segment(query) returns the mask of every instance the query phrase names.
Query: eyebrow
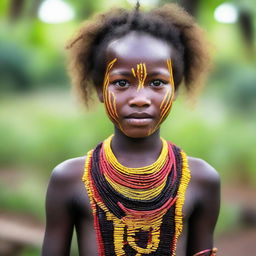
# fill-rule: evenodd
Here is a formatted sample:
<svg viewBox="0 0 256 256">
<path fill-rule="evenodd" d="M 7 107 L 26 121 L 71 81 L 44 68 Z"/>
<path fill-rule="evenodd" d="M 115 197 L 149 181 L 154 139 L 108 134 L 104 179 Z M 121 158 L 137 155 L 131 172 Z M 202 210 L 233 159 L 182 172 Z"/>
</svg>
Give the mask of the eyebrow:
<svg viewBox="0 0 256 256">
<path fill-rule="evenodd" d="M 113 71 L 108 74 L 113 75 L 120 75 L 128 77 L 133 76 L 132 72 L 126 71 Z"/>
<path fill-rule="evenodd" d="M 120 75 L 128 77 L 133 76 L 133 75 L 132 71 L 114 71 L 110 72 L 110 75 Z M 170 76 L 169 72 L 157 71 L 153 71 L 155 72 L 148 73 L 147 76 L 150 77 L 160 75 Z"/>
<path fill-rule="evenodd" d="M 148 75 L 148 77 L 155 76 L 159 75 L 170 76 L 169 72 L 157 71 L 149 73 L 148 73 L 147 77 Z"/>
</svg>

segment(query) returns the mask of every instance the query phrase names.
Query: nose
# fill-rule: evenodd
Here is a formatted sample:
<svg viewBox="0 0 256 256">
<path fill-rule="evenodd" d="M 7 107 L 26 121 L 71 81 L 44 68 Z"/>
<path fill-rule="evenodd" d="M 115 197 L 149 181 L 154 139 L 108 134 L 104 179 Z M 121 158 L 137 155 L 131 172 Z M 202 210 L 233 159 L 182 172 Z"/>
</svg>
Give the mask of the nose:
<svg viewBox="0 0 256 256">
<path fill-rule="evenodd" d="M 142 90 L 137 91 L 134 93 L 129 101 L 129 106 L 132 107 L 147 107 L 151 105 L 151 101 L 149 97 L 146 94 L 145 90 L 141 89 Z"/>
</svg>

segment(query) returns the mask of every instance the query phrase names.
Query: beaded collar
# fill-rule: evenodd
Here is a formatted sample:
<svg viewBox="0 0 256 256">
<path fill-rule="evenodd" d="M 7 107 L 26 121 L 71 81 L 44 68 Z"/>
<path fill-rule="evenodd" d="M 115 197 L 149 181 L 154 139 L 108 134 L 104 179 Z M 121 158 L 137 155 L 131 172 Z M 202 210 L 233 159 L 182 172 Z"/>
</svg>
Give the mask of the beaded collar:
<svg viewBox="0 0 256 256">
<path fill-rule="evenodd" d="M 158 255 L 165 256 L 174 256 L 176 251 L 177 240 L 182 231 L 183 222 L 182 217 L 182 209 L 185 198 L 185 192 L 190 179 L 190 173 L 188 166 L 186 154 L 176 146 L 162 139 L 162 150 L 156 162 L 148 166 L 137 168 L 128 168 L 119 163 L 112 151 L 110 147 L 112 136 L 107 139 L 98 145 L 95 149 L 88 152 L 85 166 L 85 170 L 83 180 L 89 196 L 94 219 L 94 226 L 96 233 L 100 256 L 154 256 Z"/>
</svg>

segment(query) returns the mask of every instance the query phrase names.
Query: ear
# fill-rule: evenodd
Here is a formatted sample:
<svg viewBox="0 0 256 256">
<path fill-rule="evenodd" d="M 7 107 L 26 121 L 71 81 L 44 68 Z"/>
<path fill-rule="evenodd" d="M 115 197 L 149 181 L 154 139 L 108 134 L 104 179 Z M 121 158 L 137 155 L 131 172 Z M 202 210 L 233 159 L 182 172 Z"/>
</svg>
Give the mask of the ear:
<svg viewBox="0 0 256 256">
<path fill-rule="evenodd" d="M 96 86 L 96 90 L 99 101 L 103 103 L 104 102 L 103 95 L 103 90 L 102 86 L 98 85 Z"/>
</svg>

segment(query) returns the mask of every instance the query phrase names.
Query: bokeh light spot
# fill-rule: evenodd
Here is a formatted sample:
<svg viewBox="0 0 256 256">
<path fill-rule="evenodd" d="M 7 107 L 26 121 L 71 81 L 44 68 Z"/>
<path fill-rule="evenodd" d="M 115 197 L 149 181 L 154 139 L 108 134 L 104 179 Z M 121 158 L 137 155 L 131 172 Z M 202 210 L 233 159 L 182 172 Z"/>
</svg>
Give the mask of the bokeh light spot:
<svg viewBox="0 0 256 256">
<path fill-rule="evenodd" d="M 45 0 L 41 5 L 39 9 L 38 15 L 40 19 L 41 20 L 46 23 L 61 23 L 69 21 L 73 19 L 74 17 L 74 11 L 71 6 L 64 2 L 60 0 Z"/>
<path fill-rule="evenodd" d="M 223 23 L 234 23 L 237 21 L 238 17 L 238 11 L 236 7 L 236 6 L 231 3 L 223 3 L 216 8 L 214 12 L 214 16 L 217 21 Z"/>
</svg>

